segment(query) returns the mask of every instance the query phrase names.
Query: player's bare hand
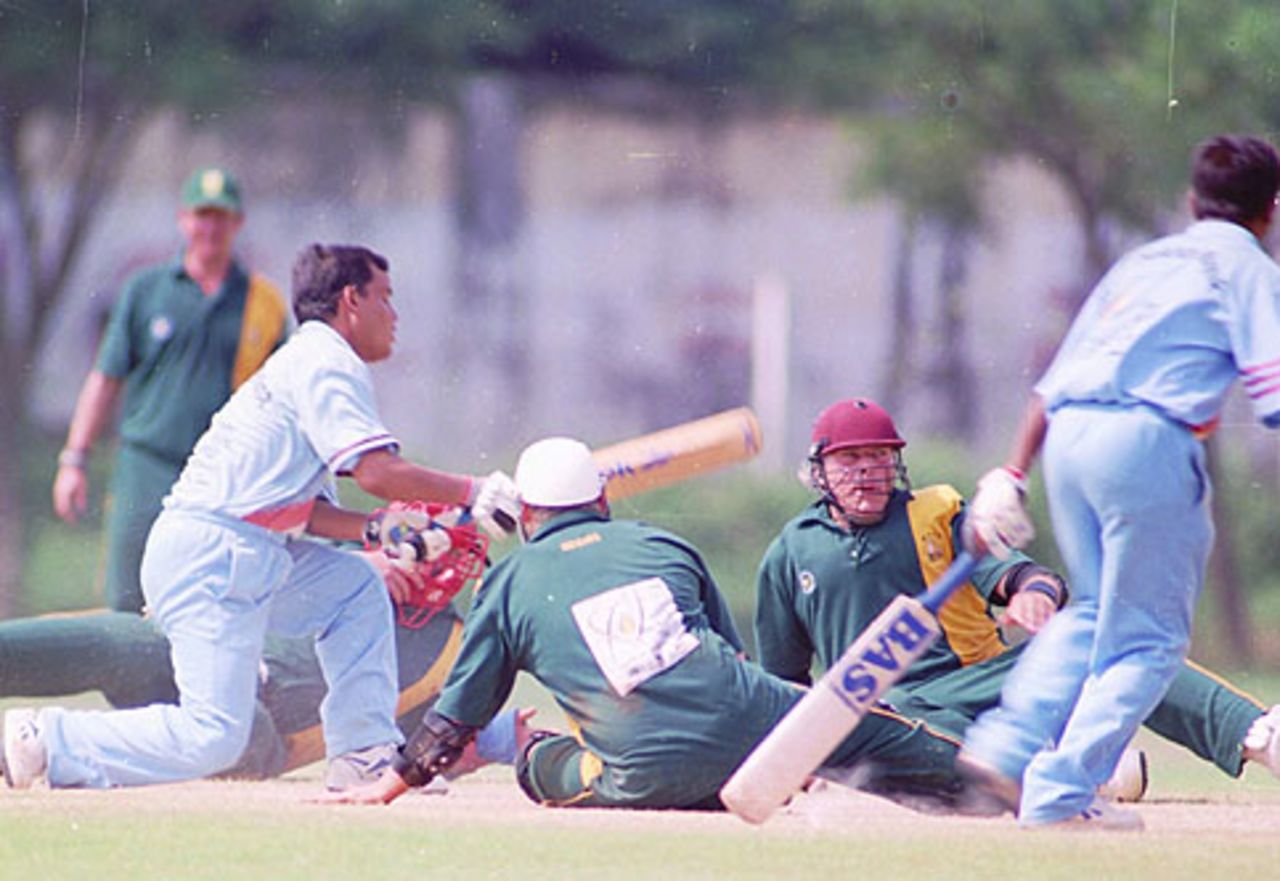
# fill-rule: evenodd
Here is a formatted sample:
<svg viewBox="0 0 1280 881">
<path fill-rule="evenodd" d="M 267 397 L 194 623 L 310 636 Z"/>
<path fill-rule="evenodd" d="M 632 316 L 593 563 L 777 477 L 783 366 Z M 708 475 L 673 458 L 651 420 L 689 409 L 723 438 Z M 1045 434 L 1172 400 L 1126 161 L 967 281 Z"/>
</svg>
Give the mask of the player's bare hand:
<svg viewBox="0 0 1280 881">
<path fill-rule="evenodd" d="M 420 568 L 403 568 L 380 551 L 368 551 L 360 553 L 378 572 L 383 579 L 391 599 L 397 605 L 402 605 L 427 588 L 427 582 Z"/>
<path fill-rule="evenodd" d="M 530 707 L 525 707 L 518 710 L 516 718 L 516 729 L 517 759 L 523 754 L 528 745 L 534 731 L 530 723 L 537 712 L 536 708 Z"/>
<path fill-rule="evenodd" d="M 410 788 L 394 770 L 387 769 L 376 781 L 338 791 L 328 791 L 307 801 L 318 804 L 357 804 L 361 805 L 382 804 L 389 804 Z"/>
<path fill-rule="evenodd" d="M 531 707 L 517 709 L 512 720 L 510 733 L 498 740 L 496 751 L 491 744 L 489 753 L 482 748 L 483 735 L 471 740 L 463 749 L 457 761 L 451 765 L 445 774 L 451 780 L 473 772 L 495 762 L 513 763 L 519 760 L 533 736 L 534 730 L 529 723 L 536 714 L 537 710 Z M 501 716 L 495 719 L 495 724 L 501 721 Z"/>
<path fill-rule="evenodd" d="M 1034 538 L 1034 527 L 1024 504 L 1026 488 L 1025 479 L 1008 468 L 1001 467 L 988 472 L 978 482 L 976 492 L 968 508 L 964 528 L 965 547 L 976 554 L 989 553 L 1001 559 L 1007 558 L 1012 549 L 1024 547 Z"/>
<path fill-rule="evenodd" d="M 83 468 L 62 466 L 58 470 L 52 491 L 54 509 L 58 516 L 67 523 L 75 525 L 87 509 L 88 491 L 88 477 Z"/>
<path fill-rule="evenodd" d="M 1037 633 L 1057 611 L 1057 606 L 1053 599 L 1043 593 L 1036 591 L 1024 591 L 1016 594 L 1010 601 L 1007 608 L 1000 618 L 1000 623 L 1004 625 L 1014 625 L 1021 628 L 1031 634 Z"/>
</svg>

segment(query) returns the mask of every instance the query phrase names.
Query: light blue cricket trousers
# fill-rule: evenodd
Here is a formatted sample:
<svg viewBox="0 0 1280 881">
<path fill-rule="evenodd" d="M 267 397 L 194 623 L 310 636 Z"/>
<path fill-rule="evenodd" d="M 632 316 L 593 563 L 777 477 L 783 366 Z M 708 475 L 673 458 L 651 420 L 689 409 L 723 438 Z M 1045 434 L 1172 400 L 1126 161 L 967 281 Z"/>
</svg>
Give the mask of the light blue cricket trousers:
<svg viewBox="0 0 1280 881">
<path fill-rule="evenodd" d="M 1070 575 L 1071 601 L 1031 642 L 1003 688 L 1000 705 L 979 718 L 966 735 L 965 751 L 1023 784 L 1019 821 L 1030 826 L 1067 819 L 1082 811 L 1113 772 L 1125 747 L 1166 691 L 1188 650 L 1192 619 L 1213 537 L 1203 449 L 1187 429 L 1146 408 L 1072 404 L 1053 413 L 1044 447 L 1044 474 L 1055 535 Z"/>
<path fill-rule="evenodd" d="M 314 635 L 328 693 L 320 708 L 328 756 L 381 743 L 402 742 L 394 720 L 397 686 L 392 611 L 385 586 L 373 568 L 357 556 L 308 540 L 288 540 L 248 523 L 198 512 L 167 510 L 158 518 L 148 540 L 142 570 L 144 592 L 154 618 L 169 639 L 180 703 L 119 711 L 71 711 L 48 707 L 39 714 L 52 787 L 103 787 L 160 783 L 203 777 L 234 765 L 246 746 L 253 717 L 263 641 L 268 630 L 290 636 Z"/>
</svg>

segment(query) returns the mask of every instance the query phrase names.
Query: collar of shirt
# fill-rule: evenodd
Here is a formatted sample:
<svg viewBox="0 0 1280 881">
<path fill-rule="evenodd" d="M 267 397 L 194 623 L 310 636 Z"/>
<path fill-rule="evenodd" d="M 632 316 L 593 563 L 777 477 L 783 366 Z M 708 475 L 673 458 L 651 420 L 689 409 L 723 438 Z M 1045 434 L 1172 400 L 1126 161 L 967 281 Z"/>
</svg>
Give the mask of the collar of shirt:
<svg viewBox="0 0 1280 881">
<path fill-rule="evenodd" d="M 576 508 L 555 516 L 550 520 L 541 525 L 529 540 L 530 544 L 542 541 L 549 536 L 566 528 L 580 523 L 593 521 L 600 522 L 608 522 L 611 518 L 593 510 Z"/>
<path fill-rule="evenodd" d="M 1238 247 L 1247 245 L 1261 250 L 1262 246 L 1252 231 L 1238 224 L 1228 221 L 1217 219 L 1205 219 L 1196 222 L 1186 229 L 1186 234 L 1190 237 L 1200 239 L 1211 239 L 1231 244 Z"/>
<path fill-rule="evenodd" d="M 247 275 L 237 260 L 233 257 L 229 265 L 228 270 L 216 294 L 220 295 L 231 284 L 243 279 L 247 286 Z M 185 250 L 180 248 L 170 263 L 170 268 L 173 276 L 178 279 L 185 279 L 195 283 L 185 268 L 184 261 Z"/>
<path fill-rule="evenodd" d="M 297 338 L 316 336 L 330 339 L 338 344 L 351 351 L 352 355 L 358 357 L 348 341 L 328 323 L 320 319 L 313 318 L 306 321 L 300 326 L 293 336 Z"/>
</svg>

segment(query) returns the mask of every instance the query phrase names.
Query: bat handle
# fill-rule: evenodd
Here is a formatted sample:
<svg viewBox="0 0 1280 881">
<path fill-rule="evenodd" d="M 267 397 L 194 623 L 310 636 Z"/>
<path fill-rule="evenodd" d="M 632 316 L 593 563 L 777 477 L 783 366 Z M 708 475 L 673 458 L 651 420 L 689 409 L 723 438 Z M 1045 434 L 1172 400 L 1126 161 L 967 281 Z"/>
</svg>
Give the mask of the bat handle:
<svg viewBox="0 0 1280 881">
<path fill-rule="evenodd" d="M 921 604 L 936 616 L 942 607 L 955 592 L 966 583 L 980 559 L 964 549 L 955 559 L 943 574 L 920 598 Z"/>
</svg>

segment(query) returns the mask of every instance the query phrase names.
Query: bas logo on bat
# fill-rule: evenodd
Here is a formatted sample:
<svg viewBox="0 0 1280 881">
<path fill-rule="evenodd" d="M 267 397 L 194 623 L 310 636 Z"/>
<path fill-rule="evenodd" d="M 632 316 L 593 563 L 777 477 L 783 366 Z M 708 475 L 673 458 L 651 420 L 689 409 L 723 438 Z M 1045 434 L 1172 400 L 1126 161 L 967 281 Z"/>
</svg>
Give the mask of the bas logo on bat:
<svg viewBox="0 0 1280 881">
<path fill-rule="evenodd" d="M 928 647 L 935 633 L 932 617 L 923 608 L 904 606 L 897 609 L 890 620 L 878 622 L 883 626 L 875 628 L 878 632 L 845 669 L 842 675 L 831 683 L 837 696 L 853 710 L 861 710 L 882 691 L 881 680 L 893 681 Z"/>
</svg>

